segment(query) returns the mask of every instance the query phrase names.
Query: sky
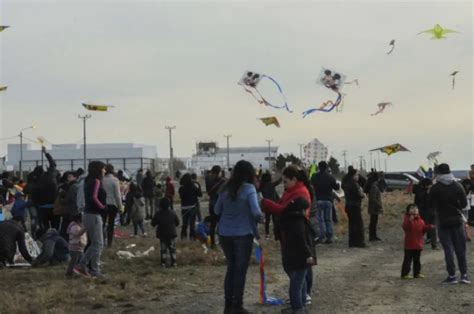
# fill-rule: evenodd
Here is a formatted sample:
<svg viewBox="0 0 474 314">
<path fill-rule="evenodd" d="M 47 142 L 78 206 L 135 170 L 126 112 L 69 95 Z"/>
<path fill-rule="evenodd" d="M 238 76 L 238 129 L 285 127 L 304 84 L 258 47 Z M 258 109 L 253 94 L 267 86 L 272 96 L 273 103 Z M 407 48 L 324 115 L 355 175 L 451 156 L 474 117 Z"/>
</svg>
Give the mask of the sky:
<svg viewBox="0 0 474 314">
<path fill-rule="evenodd" d="M 192 156 L 197 141 L 217 141 L 225 147 L 224 134 L 232 134 L 230 146 L 265 146 L 267 138 L 283 152 L 299 154 L 299 144 L 317 138 L 329 147 L 330 152 L 342 163 L 342 152 L 346 149 L 348 164 L 364 156 L 369 161 L 369 150 L 389 144 L 400 143 L 410 149 L 411 153 L 399 153 L 387 158 L 388 170 L 416 170 L 420 164 L 427 164 L 426 155 L 433 151 L 442 151 L 441 159 L 456 169 L 467 169 L 474 161 L 473 63 L 472 2 L 438 1 L 198 1 L 44 1 L 0 0 L 0 24 L 12 26 L 0 34 L 0 85 L 9 85 L 8 90 L 1 93 L 0 138 L 16 136 L 21 128 L 36 124 L 38 129 L 25 131 L 25 136 L 32 140 L 42 135 L 51 143 L 80 143 L 82 139 L 82 122 L 76 116 L 87 113 L 80 105 L 85 102 L 116 106 L 106 113 L 93 113 L 88 122 L 88 139 L 89 143 L 130 142 L 156 145 L 160 157 L 169 157 L 167 126 L 176 126 L 173 135 L 174 156 Z M 267 74 L 279 82 L 294 113 L 268 108 L 258 103 L 236 83 L 246 70 Z M 322 66 L 345 74 L 348 80 L 358 79 L 361 86 L 347 85 L 342 89 L 346 95 L 342 112 L 318 113 L 302 119 L 302 112 L 334 97 L 334 93 L 315 83 Z M 428 34 L 416 34 L 437 24 L 460 32 L 442 40 L 431 40 Z M 270 83 L 262 82 L 261 91 L 272 103 L 281 104 L 281 97 Z M 257 118 L 277 115 L 282 127 L 264 126 Z M 378 103 L 385 101 L 394 103 L 383 114 L 372 117 Z M 18 139 L 0 140 L 0 156 L 6 155 L 6 143 L 16 143 Z M 459 69 L 454 91 L 449 74 Z M 391 39 L 397 40 L 394 52 L 387 56 Z"/>
</svg>

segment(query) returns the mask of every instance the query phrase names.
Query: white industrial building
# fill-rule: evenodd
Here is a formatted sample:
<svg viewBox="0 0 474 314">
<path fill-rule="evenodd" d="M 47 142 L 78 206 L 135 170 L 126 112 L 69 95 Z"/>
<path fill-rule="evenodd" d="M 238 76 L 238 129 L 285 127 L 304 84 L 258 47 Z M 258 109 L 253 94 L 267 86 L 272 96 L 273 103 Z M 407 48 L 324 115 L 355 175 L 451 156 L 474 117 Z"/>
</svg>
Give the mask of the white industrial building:
<svg viewBox="0 0 474 314">
<path fill-rule="evenodd" d="M 100 160 L 106 163 L 113 164 L 116 169 L 123 169 L 129 174 L 134 174 L 139 168 L 154 170 L 157 156 L 157 149 L 155 146 L 130 143 L 120 143 L 114 144 L 108 143 L 106 144 L 87 144 L 87 162 L 94 160 Z M 59 144 L 48 147 L 48 151 L 56 161 L 58 169 L 62 171 L 73 170 L 84 167 L 83 145 L 73 144 Z M 47 160 L 42 158 L 42 154 L 40 146 L 34 150 L 30 144 L 23 144 L 23 171 L 29 172 L 42 163 L 47 167 Z M 16 171 L 19 170 L 20 154 L 20 144 L 9 144 L 7 148 L 8 152 L 6 164 L 7 167 Z"/>
<path fill-rule="evenodd" d="M 328 147 L 326 146 L 317 139 L 315 139 L 310 142 L 304 146 L 304 158 L 306 162 L 311 163 L 316 163 L 322 161 L 327 161 L 328 155 Z"/>
</svg>

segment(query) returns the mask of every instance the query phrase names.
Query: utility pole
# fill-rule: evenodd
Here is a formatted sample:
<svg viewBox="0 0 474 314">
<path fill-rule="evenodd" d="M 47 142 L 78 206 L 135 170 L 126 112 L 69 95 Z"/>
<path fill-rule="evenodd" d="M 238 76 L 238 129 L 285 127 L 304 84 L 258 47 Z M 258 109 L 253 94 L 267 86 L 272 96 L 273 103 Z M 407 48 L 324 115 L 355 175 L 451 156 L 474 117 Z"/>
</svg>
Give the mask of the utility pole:
<svg viewBox="0 0 474 314">
<path fill-rule="evenodd" d="M 376 152 L 378 153 L 378 171 L 382 171 L 380 157 L 380 151 Z"/>
<path fill-rule="evenodd" d="M 174 161 L 173 156 L 172 135 L 172 130 L 176 129 L 176 126 L 166 126 L 165 129 L 167 129 L 169 132 L 169 140 L 170 158 L 169 165 L 170 173 L 170 177 L 173 178 L 174 176 L 174 169 L 173 165 Z"/>
<path fill-rule="evenodd" d="M 230 135 L 224 135 L 225 139 L 226 137 L 227 145 L 227 170 L 231 169 L 230 168 L 230 154 L 229 139 L 233 136 L 229 134 Z"/>
<path fill-rule="evenodd" d="M 271 170 L 271 143 L 274 141 L 272 140 L 266 140 L 266 141 L 268 144 L 268 156 L 269 170 Z"/>
<path fill-rule="evenodd" d="M 86 148 L 87 142 L 87 135 L 86 131 L 87 119 L 90 119 L 91 117 L 90 113 L 85 115 L 78 115 L 78 118 L 83 120 L 83 152 L 84 166 L 84 170 L 87 174 L 87 146 Z"/>
<path fill-rule="evenodd" d="M 21 129 L 20 132 L 19 136 L 20 138 L 20 154 L 19 171 L 20 179 L 23 179 L 23 131 L 25 131 L 30 129 L 34 129 L 37 127 L 34 125 L 29 127 Z"/>
<path fill-rule="evenodd" d="M 359 156 L 359 164 L 360 168 L 358 169 L 363 170 L 363 160 L 364 156 Z"/>
<path fill-rule="evenodd" d="M 347 150 L 344 150 L 342 154 L 344 158 L 344 165 L 345 173 L 347 173 L 347 157 L 346 159 L 347 155 Z"/>
<path fill-rule="evenodd" d="M 370 161 L 370 168 L 371 168 L 370 170 L 374 168 L 377 168 L 373 166 L 373 160 L 372 156 L 373 152 L 371 151 L 369 151 Z"/>
<path fill-rule="evenodd" d="M 303 148 L 304 144 L 299 143 L 298 146 L 299 144 L 300 152 L 300 159 L 302 163 L 303 161 Z"/>
</svg>

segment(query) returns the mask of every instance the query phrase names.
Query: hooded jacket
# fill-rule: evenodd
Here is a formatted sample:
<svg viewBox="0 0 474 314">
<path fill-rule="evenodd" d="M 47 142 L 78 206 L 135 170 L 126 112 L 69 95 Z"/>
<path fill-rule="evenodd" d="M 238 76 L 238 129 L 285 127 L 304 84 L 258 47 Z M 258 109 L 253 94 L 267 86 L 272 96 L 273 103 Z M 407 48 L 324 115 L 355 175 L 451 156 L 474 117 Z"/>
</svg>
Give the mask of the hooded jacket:
<svg viewBox="0 0 474 314">
<path fill-rule="evenodd" d="M 342 184 L 342 188 L 344 191 L 345 195 L 346 207 L 351 206 L 361 207 L 362 201 L 364 197 L 364 195 L 362 190 L 360 186 L 356 181 L 349 177 L 344 180 Z"/>
<path fill-rule="evenodd" d="M 462 186 L 456 182 L 454 176 L 451 174 L 444 174 L 446 175 L 441 175 L 436 178 L 437 183 L 432 186 L 429 195 L 431 201 L 438 215 L 439 227 L 443 229 L 460 227 L 463 223 L 462 211 L 467 205 L 467 200 L 465 192 Z"/>
<path fill-rule="evenodd" d="M 425 224 L 424 220 L 419 216 L 415 216 L 413 220 L 410 220 L 410 215 L 405 215 L 404 221 L 402 226 L 405 232 L 404 248 L 408 250 L 422 250 L 424 245 L 424 233 L 433 228 L 433 225 L 429 225 Z"/>
<path fill-rule="evenodd" d="M 316 200 L 319 201 L 333 201 L 333 190 L 339 190 L 339 185 L 334 177 L 326 171 L 321 171 L 314 174 L 311 179 L 312 184 L 315 192 Z"/>
<path fill-rule="evenodd" d="M 166 209 L 160 209 L 155 215 L 152 220 L 151 225 L 156 228 L 156 237 L 162 240 L 168 240 L 173 239 L 177 237 L 177 232 L 176 227 L 179 226 L 179 220 L 177 215 L 175 211 L 170 208 Z"/>
</svg>

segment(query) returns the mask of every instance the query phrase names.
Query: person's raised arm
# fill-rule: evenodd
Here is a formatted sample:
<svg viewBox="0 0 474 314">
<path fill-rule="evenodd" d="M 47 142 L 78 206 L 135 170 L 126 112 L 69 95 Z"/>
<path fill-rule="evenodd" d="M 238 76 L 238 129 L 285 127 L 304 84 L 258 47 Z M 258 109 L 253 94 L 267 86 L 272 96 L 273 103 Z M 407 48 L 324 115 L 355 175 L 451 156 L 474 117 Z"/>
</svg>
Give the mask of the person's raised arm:
<svg viewBox="0 0 474 314">
<path fill-rule="evenodd" d="M 48 171 L 52 173 L 53 172 L 56 170 L 56 164 L 53 158 L 47 151 L 45 146 L 42 146 L 42 151 L 45 155 L 46 159 L 47 158 L 49 166 Z"/>
</svg>

